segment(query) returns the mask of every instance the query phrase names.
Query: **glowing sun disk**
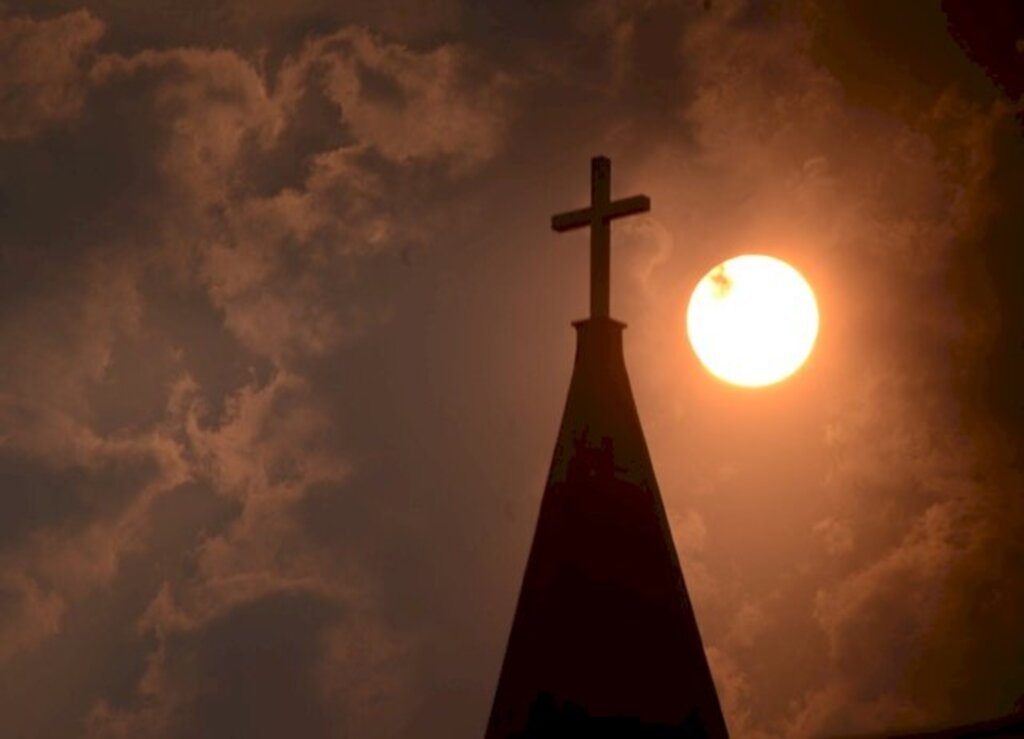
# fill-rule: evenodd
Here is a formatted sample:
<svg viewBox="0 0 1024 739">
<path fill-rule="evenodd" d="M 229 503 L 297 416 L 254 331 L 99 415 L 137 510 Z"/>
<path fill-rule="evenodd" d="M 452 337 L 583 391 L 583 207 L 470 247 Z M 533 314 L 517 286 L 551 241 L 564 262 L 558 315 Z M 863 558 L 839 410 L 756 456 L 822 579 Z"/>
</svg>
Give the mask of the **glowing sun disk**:
<svg viewBox="0 0 1024 739">
<path fill-rule="evenodd" d="M 808 359 L 818 333 L 819 319 L 817 306 L 813 291 L 798 271 L 782 260 L 762 255 L 743 255 L 725 261 L 708 272 L 695 288 L 687 309 L 687 332 L 695 352 L 702 363 L 713 375 L 729 383 L 750 387 L 764 386 L 778 382 L 795 372 Z"/>
</svg>

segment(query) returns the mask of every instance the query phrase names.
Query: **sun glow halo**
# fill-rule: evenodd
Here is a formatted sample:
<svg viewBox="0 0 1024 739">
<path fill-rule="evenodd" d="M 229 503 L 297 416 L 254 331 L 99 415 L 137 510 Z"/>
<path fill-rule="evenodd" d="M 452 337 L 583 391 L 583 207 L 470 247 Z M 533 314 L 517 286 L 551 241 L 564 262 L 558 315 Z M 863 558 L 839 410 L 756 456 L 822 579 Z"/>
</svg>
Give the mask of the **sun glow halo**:
<svg viewBox="0 0 1024 739">
<path fill-rule="evenodd" d="M 689 339 L 699 359 L 712 374 L 728 383 L 748 387 L 759 387 L 776 383 L 794 373 L 808 358 L 818 333 L 819 317 L 815 297 L 809 285 L 799 272 L 782 260 L 763 255 L 742 255 L 723 262 L 707 273 L 694 289 L 687 311 L 687 328 Z"/>
</svg>

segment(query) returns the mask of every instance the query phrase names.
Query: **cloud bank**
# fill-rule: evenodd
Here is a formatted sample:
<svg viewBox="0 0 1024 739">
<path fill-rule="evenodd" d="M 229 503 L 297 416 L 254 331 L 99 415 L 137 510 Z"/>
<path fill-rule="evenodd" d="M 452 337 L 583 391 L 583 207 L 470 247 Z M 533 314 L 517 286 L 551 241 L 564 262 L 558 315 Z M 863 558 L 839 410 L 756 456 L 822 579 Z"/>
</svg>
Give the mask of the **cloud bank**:
<svg viewBox="0 0 1024 739">
<path fill-rule="evenodd" d="M 941 9 L 836 8 L 829 4 L 582 2 L 555 6 L 371 3 L 155 3 L 147 14 L 119 2 L 11 4 L 0 9 L 0 730 L 11 736 L 478 736 L 489 708 L 571 364 L 571 321 L 585 306 L 585 248 L 570 239 L 544 241 L 549 215 L 585 201 L 587 157 L 604 152 L 615 160 L 617 192 L 647 191 L 656 207 L 650 216 L 616 229 L 613 310 L 630 323 L 626 358 L 729 727 L 736 737 L 805 737 L 981 718 L 1007 711 L 1024 688 L 1021 584 L 1020 319 L 1020 99 L 989 80 L 948 31 Z M 703 375 L 681 337 L 687 287 L 716 262 L 743 251 L 769 251 L 796 264 L 814 284 L 822 309 L 822 338 L 809 365 L 790 382 L 762 394 L 738 394 Z"/>
</svg>

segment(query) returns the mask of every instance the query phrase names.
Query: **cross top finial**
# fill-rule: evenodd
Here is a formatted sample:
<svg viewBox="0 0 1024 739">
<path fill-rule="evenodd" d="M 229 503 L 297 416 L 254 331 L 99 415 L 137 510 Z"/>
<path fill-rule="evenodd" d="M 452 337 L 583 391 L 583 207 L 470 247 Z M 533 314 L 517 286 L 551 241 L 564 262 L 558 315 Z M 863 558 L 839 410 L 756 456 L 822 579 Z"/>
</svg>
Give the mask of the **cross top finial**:
<svg viewBox="0 0 1024 739">
<path fill-rule="evenodd" d="M 611 162 L 607 157 L 598 156 L 591 159 L 591 203 L 589 207 L 560 214 L 552 217 L 552 229 L 558 232 L 589 226 L 591 230 L 591 318 L 609 318 L 610 288 L 610 223 L 613 219 L 650 211 L 650 199 L 642 194 L 611 202 Z"/>
</svg>

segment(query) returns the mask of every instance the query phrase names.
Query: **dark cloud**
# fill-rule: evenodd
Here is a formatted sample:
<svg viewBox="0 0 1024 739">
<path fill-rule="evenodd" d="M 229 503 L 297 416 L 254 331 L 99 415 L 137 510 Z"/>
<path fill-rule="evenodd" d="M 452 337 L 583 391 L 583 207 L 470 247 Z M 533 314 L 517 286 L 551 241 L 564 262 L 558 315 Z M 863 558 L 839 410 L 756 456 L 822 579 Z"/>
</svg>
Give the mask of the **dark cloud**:
<svg viewBox="0 0 1024 739">
<path fill-rule="evenodd" d="M 86 720 L 89 737 L 216 735 L 276 736 L 293 732 L 322 736 L 341 733 L 345 727 L 333 723 L 339 716 L 332 713 L 317 681 L 328 643 L 327 628 L 339 615 L 329 603 L 295 594 L 283 593 L 254 602 L 245 603 L 210 623 L 205 629 L 169 638 L 151 657 L 140 685 L 139 706 L 125 711 L 105 700 L 95 706 Z"/>
<path fill-rule="evenodd" d="M 104 25 L 87 11 L 81 10 L 52 19 L 36 20 L 30 17 L 5 18 L 0 26 L 0 47 L 3 51 L 0 90 L 4 100 L 3 117 L 0 121 L 0 140 L 31 138 L 42 129 L 76 118 L 82 107 L 85 89 L 83 76 L 85 61 L 104 31 Z"/>
</svg>

